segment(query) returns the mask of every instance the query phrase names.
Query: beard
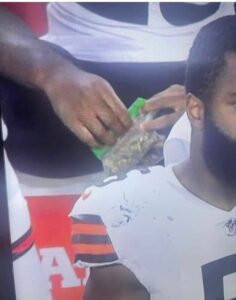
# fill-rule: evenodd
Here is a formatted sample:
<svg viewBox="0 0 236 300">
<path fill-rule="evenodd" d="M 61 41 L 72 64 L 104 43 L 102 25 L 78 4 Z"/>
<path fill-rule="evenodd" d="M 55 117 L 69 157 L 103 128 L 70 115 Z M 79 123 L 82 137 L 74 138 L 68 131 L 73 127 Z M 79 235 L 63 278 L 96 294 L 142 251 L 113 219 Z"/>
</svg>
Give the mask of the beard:
<svg viewBox="0 0 236 300">
<path fill-rule="evenodd" d="M 203 155 L 205 163 L 208 169 L 212 174 L 215 177 L 225 184 L 234 187 L 236 186 L 236 141 L 226 134 L 212 119 L 209 113 L 207 113 L 205 119 L 204 124 L 203 147 Z"/>
</svg>

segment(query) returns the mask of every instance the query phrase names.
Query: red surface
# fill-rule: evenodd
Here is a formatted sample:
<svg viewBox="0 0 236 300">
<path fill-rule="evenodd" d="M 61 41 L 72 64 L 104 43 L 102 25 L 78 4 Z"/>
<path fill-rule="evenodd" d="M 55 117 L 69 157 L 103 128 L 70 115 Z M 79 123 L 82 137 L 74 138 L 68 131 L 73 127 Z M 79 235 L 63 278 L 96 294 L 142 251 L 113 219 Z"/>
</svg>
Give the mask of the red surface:
<svg viewBox="0 0 236 300">
<path fill-rule="evenodd" d="M 20 2 L 22 3 L 14 2 L 2 2 L 0 5 L 7 7 L 11 12 L 13 12 L 21 18 L 31 29 L 37 36 L 41 36 L 47 32 L 47 22 L 46 7 L 47 3 L 40 3 Z"/>
<path fill-rule="evenodd" d="M 53 298 L 55 300 L 78 300 L 82 298 L 83 287 L 84 285 L 85 271 L 82 269 L 74 268 L 72 263 L 73 257 L 70 239 L 71 235 L 71 222 L 68 215 L 74 203 L 79 196 L 73 195 L 71 196 L 47 196 L 27 197 L 28 204 L 32 221 L 32 225 L 36 246 L 40 255 L 43 253 L 57 253 L 58 249 L 66 253 L 66 257 L 63 256 L 62 259 L 69 258 L 71 262 L 70 266 L 69 273 L 65 270 L 66 275 L 59 272 L 58 274 L 53 274 L 47 278 L 51 281 Z M 57 256 L 51 260 L 51 262 L 48 266 L 50 270 L 60 264 L 60 260 L 57 260 Z M 76 277 L 81 280 L 81 284 L 73 286 Z M 63 280 L 66 282 L 72 282 L 70 287 L 63 287 Z M 70 279 L 70 272 L 74 274 Z"/>
</svg>

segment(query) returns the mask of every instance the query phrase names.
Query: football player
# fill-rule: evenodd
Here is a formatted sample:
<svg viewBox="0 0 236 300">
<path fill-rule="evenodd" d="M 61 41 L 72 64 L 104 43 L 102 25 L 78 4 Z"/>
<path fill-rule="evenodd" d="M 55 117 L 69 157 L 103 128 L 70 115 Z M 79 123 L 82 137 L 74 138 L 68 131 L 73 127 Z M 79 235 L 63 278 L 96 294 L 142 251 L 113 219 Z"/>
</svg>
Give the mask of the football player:
<svg viewBox="0 0 236 300">
<path fill-rule="evenodd" d="M 90 267 L 90 274 L 85 291 L 84 300 L 168 300 L 176 299 L 187 300 L 227 300 L 236 299 L 236 90 L 236 16 L 225 16 L 204 26 L 197 36 L 190 51 L 186 70 L 187 113 L 192 128 L 190 158 L 178 165 L 166 167 L 156 166 L 146 170 L 133 170 L 122 178 L 115 177 L 109 178 L 99 187 L 94 186 L 87 189 L 77 202 L 70 215 L 73 221 L 72 236 L 76 265 Z"/>
</svg>

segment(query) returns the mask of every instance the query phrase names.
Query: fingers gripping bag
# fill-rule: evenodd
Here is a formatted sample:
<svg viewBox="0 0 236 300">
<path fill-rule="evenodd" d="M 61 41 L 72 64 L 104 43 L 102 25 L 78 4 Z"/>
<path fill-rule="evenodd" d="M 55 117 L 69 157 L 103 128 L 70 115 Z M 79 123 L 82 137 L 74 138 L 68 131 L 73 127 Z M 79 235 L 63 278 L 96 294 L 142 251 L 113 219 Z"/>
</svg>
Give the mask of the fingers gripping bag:
<svg viewBox="0 0 236 300">
<path fill-rule="evenodd" d="M 133 125 L 126 133 L 126 134 L 119 138 L 114 146 L 110 147 L 96 148 L 92 149 L 92 150 L 96 157 L 102 161 L 103 167 L 106 175 L 110 176 L 111 175 L 125 173 L 137 166 L 148 166 L 156 164 L 163 159 L 163 152 L 164 136 L 159 135 L 156 131 L 145 131 L 140 129 L 140 124 L 144 122 L 152 119 L 155 117 L 155 113 L 143 114 L 140 109 L 145 104 L 145 100 L 142 98 L 137 98 L 136 100 L 129 109 L 129 114 L 133 121 Z"/>
</svg>

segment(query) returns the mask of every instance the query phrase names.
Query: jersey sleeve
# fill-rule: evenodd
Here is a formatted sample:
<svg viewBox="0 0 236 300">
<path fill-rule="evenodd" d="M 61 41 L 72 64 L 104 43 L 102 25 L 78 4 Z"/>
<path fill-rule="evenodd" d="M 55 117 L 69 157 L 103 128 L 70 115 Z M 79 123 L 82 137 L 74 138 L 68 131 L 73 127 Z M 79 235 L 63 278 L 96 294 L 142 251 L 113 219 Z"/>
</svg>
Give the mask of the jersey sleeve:
<svg viewBox="0 0 236 300">
<path fill-rule="evenodd" d="M 94 267 L 110 265 L 118 263 L 123 265 L 133 272 L 138 280 L 146 287 L 148 291 L 153 291 L 157 281 L 160 282 L 168 261 L 172 261 L 168 253 L 170 248 L 168 235 L 163 228 L 165 223 L 169 222 L 162 212 L 162 209 L 157 208 L 160 197 L 159 185 L 157 181 L 158 174 L 148 173 L 143 173 L 136 170 L 128 173 L 127 177 L 122 180 L 114 179 L 108 179 L 104 186 L 99 187 L 93 186 L 87 189 L 81 196 L 76 203 L 70 214 L 72 221 L 72 241 L 74 252 L 75 264 L 80 267 Z"/>
<path fill-rule="evenodd" d="M 140 172 L 134 171 L 124 179 L 117 179 L 116 177 L 108 178 L 106 182 L 101 187 L 95 186 L 87 188 L 77 201 L 70 214 L 72 222 L 72 242 L 75 262 L 78 266 L 83 267 L 101 266 L 121 262 L 124 255 L 123 247 L 120 246 L 136 234 L 133 232 L 132 223 L 135 213 L 135 208 L 133 194 L 134 187 L 133 183 L 140 177 Z"/>
<path fill-rule="evenodd" d="M 92 186 L 88 188 L 83 192 L 70 213 L 70 217 L 72 222 L 72 229 L 71 236 L 74 255 L 74 260 L 75 264 L 81 267 L 90 267 L 107 265 L 119 262 L 118 254 L 114 248 L 107 225 L 103 217 L 108 213 L 115 201 L 119 200 L 119 196 L 117 193 L 115 199 L 113 194 L 114 188 L 114 184 L 116 189 L 123 183 L 119 182 L 119 184 L 116 183 L 99 186 Z"/>
</svg>

